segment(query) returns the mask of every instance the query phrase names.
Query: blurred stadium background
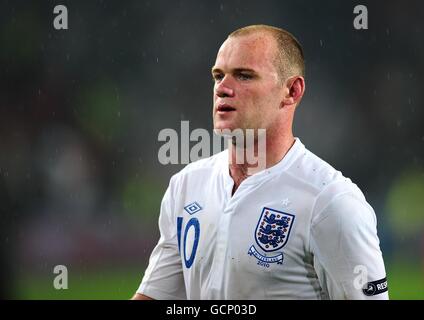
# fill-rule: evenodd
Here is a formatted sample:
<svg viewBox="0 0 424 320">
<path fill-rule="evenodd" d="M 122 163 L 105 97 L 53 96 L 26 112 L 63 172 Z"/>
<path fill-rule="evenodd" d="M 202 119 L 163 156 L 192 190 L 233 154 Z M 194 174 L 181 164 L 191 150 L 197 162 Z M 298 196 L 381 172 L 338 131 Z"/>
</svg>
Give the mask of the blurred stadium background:
<svg viewBox="0 0 424 320">
<path fill-rule="evenodd" d="M 143 275 L 150 253 L 158 238 L 157 220 L 161 198 L 171 175 L 181 169 L 180 165 L 162 166 L 157 159 L 159 131 L 164 128 L 180 129 L 180 120 L 190 120 L 190 128 L 211 128 L 212 85 L 210 72 L 217 50 L 229 32 L 244 25 L 262 23 L 280 26 L 292 32 L 303 44 L 306 56 L 307 92 L 297 112 L 295 133 L 309 149 L 330 163 L 359 185 L 377 213 L 379 234 L 388 274 L 391 299 L 424 299 L 424 42 L 423 3 L 419 1 L 398 2 L 336 1 L 238 1 L 230 2 L 182 1 L 0 1 L 0 299 L 128 299 L 135 291 Z M 367 5 L 369 14 L 369 30 L 358 31 L 353 28 L 353 7 L 358 4 Z M 53 7 L 59 4 L 66 5 L 69 13 L 69 30 L 53 29 Z M 55 265 L 66 265 L 69 273 L 69 290 L 55 290 L 53 286 Z"/>
</svg>

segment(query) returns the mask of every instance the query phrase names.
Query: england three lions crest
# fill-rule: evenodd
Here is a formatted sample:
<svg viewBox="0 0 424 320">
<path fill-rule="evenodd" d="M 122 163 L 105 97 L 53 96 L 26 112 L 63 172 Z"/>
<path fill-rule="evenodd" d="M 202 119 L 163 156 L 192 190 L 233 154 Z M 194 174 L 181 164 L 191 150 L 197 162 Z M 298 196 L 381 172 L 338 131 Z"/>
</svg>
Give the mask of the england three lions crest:
<svg viewBox="0 0 424 320">
<path fill-rule="evenodd" d="M 256 228 L 255 233 L 255 238 L 256 242 L 260 248 L 266 252 L 270 252 L 278 250 L 282 248 L 287 242 L 294 219 L 294 215 L 282 212 L 272 209 L 264 207 Z"/>
<path fill-rule="evenodd" d="M 251 246 L 248 253 L 254 256 L 259 260 L 266 264 L 277 262 L 277 264 L 282 264 L 283 258 L 282 253 L 272 256 L 266 253 L 274 252 L 284 247 L 288 240 L 292 226 L 294 222 L 295 216 L 291 214 L 283 212 L 270 208 L 264 207 L 255 230 L 255 239 L 256 243 L 261 250 L 265 252 L 265 255 L 261 254 L 254 245 Z"/>
</svg>

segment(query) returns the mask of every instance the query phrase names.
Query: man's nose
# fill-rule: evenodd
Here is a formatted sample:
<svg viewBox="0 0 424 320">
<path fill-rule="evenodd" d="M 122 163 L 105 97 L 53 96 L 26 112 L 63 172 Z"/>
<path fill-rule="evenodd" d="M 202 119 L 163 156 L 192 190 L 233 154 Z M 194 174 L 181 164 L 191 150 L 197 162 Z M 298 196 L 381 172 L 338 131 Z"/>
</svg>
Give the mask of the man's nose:
<svg viewBox="0 0 424 320">
<path fill-rule="evenodd" d="M 228 76 L 225 76 L 219 83 L 215 85 L 215 92 L 217 96 L 221 98 L 226 97 L 233 97 L 234 95 L 234 89 L 232 89 L 232 87 L 230 83 L 231 81 Z"/>
</svg>

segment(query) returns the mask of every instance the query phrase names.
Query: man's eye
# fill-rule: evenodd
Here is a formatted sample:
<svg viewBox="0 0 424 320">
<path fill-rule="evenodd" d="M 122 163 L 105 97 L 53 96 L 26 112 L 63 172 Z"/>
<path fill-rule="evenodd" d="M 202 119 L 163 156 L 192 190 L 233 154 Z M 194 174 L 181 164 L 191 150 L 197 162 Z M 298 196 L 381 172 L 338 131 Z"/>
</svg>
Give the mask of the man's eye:
<svg viewBox="0 0 424 320">
<path fill-rule="evenodd" d="M 252 79 L 252 76 L 248 74 L 239 74 L 238 77 L 240 80 L 248 80 Z"/>
<path fill-rule="evenodd" d="M 222 74 L 214 74 L 213 77 L 214 82 L 215 81 L 219 81 L 222 80 L 223 76 Z"/>
</svg>

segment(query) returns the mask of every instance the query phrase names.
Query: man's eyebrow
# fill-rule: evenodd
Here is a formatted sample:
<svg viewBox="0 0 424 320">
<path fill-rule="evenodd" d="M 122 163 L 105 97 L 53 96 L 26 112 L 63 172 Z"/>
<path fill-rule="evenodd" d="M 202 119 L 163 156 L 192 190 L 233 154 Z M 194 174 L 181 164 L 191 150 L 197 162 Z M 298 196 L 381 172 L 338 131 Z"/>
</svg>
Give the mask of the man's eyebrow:
<svg viewBox="0 0 424 320">
<path fill-rule="evenodd" d="M 231 70 L 233 71 L 231 72 L 235 73 L 246 72 L 255 73 L 257 72 L 253 69 L 249 68 L 236 68 Z M 222 73 L 224 72 L 220 69 L 215 67 L 212 67 L 211 72 L 214 73 Z"/>
<path fill-rule="evenodd" d="M 249 68 L 236 68 L 232 70 L 236 73 L 244 72 L 255 73 L 257 72 L 253 69 Z"/>
<path fill-rule="evenodd" d="M 222 74 L 222 70 L 218 68 L 214 67 L 211 68 L 211 73 L 216 73 L 221 72 Z"/>
</svg>

